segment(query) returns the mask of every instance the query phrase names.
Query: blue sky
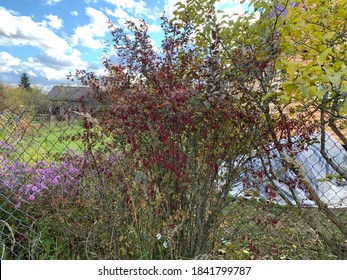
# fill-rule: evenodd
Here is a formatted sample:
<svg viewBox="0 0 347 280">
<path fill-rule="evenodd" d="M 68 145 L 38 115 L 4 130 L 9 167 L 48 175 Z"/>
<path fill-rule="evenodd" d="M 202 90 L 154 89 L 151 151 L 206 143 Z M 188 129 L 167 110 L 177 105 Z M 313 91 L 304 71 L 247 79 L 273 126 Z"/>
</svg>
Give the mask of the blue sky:
<svg viewBox="0 0 347 280">
<path fill-rule="evenodd" d="M 135 20 L 141 18 L 145 19 L 149 26 L 150 35 L 153 40 L 153 44 L 159 46 L 161 37 L 160 18 L 165 11 L 166 15 L 171 16 L 175 4 L 179 0 L 47 0 L 0 0 L 0 81 L 6 84 L 18 84 L 21 74 L 26 71 L 31 79 L 32 84 L 42 86 L 48 91 L 52 85 L 67 84 L 66 76 L 69 72 L 78 69 L 92 70 L 97 72 L 102 70 L 102 59 L 105 39 L 110 35 L 106 24 L 109 19 L 117 25 L 123 28 L 125 20 Z M 232 9 L 234 13 L 244 9 L 232 0 L 220 0 L 225 9 Z"/>
</svg>

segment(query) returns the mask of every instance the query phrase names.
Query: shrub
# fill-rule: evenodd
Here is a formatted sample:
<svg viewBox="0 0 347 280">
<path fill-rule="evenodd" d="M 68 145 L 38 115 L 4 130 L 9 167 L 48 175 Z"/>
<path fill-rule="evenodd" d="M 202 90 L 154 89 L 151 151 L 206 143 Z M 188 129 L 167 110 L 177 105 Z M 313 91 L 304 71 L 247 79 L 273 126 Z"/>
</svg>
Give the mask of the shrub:
<svg viewBox="0 0 347 280">
<path fill-rule="evenodd" d="M 113 28 L 114 43 L 120 62 L 117 66 L 107 59 L 104 63 L 109 75 L 101 78 L 83 71 L 77 71 L 76 77 L 93 88 L 97 99 L 105 104 L 94 120 L 86 115 L 85 127 L 88 131 L 89 144 L 97 143 L 101 137 L 114 139 L 107 144 L 110 149 L 121 151 L 122 155 L 128 160 L 125 172 L 122 201 L 116 202 L 128 208 L 129 220 L 133 225 L 137 238 L 141 238 L 142 253 L 148 257 L 175 258 L 191 258 L 205 253 L 210 245 L 209 240 L 215 227 L 219 223 L 221 211 L 227 204 L 227 197 L 232 187 L 239 179 L 243 164 L 249 159 L 250 150 L 256 140 L 245 122 L 256 124 L 256 115 L 250 113 L 238 103 L 236 97 L 237 91 L 227 86 L 222 77 L 217 78 L 218 72 L 210 72 L 214 62 L 192 44 L 192 30 L 187 26 L 183 29 L 171 24 L 164 17 L 163 22 L 165 38 L 162 44 L 162 54 L 155 53 L 147 35 L 147 25 L 143 22 L 138 26 L 128 21 L 128 27 L 135 37 L 133 41 L 122 29 Z M 164 238 L 165 246 L 154 246 L 157 234 Z M 223 164 L 224 172 L 218 172 Z M 114 188 L 120 188 L 115 183 Z"/>
</svg>

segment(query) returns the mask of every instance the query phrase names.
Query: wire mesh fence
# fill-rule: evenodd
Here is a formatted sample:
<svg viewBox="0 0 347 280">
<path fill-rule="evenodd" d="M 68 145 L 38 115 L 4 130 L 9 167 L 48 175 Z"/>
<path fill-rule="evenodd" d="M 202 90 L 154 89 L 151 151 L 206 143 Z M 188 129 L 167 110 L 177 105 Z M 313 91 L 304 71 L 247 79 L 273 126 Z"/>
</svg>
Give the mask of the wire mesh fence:
<svg viewBox="0 0 347 280">
<path fill-rule="evenodd" d="M 51 178 L 44 175 L 44 171 L 54 171 L 55 167 L 49 164 L 53 162 L 55 156 L 70 148 L 80 149 L 80 144 L 69 139 L 69 135 L 78 133 L 79 126 L 78 121 L 74 120 L 60 122 L 52 120 L 50 115 L 32 115 L 29 113 L 10 110 L 4 110 L 0 116 L 0 174 L 1 204 L 1 253 L 2 258 L 19 259 L 32 259 L 39 258 L 42 243 L 40 230 L 36 228 L 37 217 L 28 207 L 39 196 L 47 189 L 46 185 L 52 183 L 50 180 L 54 180 L 59 174 L 51 175 Z M 64 172 L 63 168 L 57 172 Z"/>
<path fill-rule="evenodd" d="M 117 140 L 91 129 L 86 120 L 91 115 L 65 111 L 63 115 L 50 114 L 38 115 L 12 110 L 3 110 L 0 115 L 0 249 L 2 259 L 100 259 L 123 258 L 177 258 L 175 251 L 188 232 L 195 232 L 195 228 L 179 233 L 187 222 L 201 213 L 193 208 L 190 213 L 183 213 L 176 209 L 168 217 L 168 221 L 158 225 L 152 223 L 155 219 L 154 213 L 160 215 L 160 208 L 152 202 L 153 194 L 147 190 L 153 188 L 150 181 L 132 160 L 109 145 Z M 210 242 L 203 254 L 197 253 L 195 258 L 274 259 L 346 259 L 347 184 L 343 176 L 347 160 L 347 153 L 340 143 L 330 134 L 317 134 L 317 140 L 291 158 L 280 161 L 282 155 L 269 153 L 262 158 L 256 157 L 248 160 L 239 176 L 229 188 L 230 192 L 224 199 L 228 204 L 211 224 Z M 171 206 L 175 199 L 170 192 L 170 198 L 160 197 L 160 203 Z M 220 166 L 219 179 L 223 185 L 223 165 Z M 191 237 L 190 245 L 200 242 Z M 129 183 L 137 191 L 129 192 Z M 328 156 L 322 154 L 322 146 Z M 151 249 L 142 250 L 148 245 Z"/>
</svg>

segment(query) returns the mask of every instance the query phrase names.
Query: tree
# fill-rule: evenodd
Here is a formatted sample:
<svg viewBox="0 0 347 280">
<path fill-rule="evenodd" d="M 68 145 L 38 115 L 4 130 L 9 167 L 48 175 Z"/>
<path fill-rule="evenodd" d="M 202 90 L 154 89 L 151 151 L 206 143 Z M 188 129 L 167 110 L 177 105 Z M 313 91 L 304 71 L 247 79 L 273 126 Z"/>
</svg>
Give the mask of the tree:
<svg viewBox="0 0 347 280">
<path fill-rule="evenodd" d="M 249 2 L 256 12 L 251 12 L 236 19 L 231 19 L 226 15 L 218 15 L 215 8 L 216 1 L 188 0 L 186 5 L 178 2 L 174 20 L 184 25 L 192 25 L 195 32 L 196 43 L 199 47 L 209 50 L 209 54 L 225 68 L 217 76 L 229 78 L 229 83 L 240 90 L 238 96 L 241 106 L 249 108 L 253 113 L 258 112 L 257 127 L 253 131 L 264 140 L 258 147 L 254 146 L 259 158 L 270 160 L 269 155 L 270 147 L 274 147 L 280 156 L 282 164 L 293 171 L 310 198 L 316 203 L 319 208 L 341 231 L 346 237 L 347 229 L 319 198 L 305 177 L 305 172 L 295 160 L 295 155 L 308 145 L 315 139 L 314 131 L 321 130 L 321 152 L 329 164 L 346 180 L 346 171 L 340 169 L 327 154 L 325 150 L 325 137 L 324 128 L 327 122 L 340 138 L 344 137 L 337 128 L 336 121 L 345 120 L 344 111 L 346 107 L 346 1 L 296 1 L 264 1 L 254 0 Z M 278 175 L 269 173 L 272 169 L 270 165 L 269 170 L 264 168 L 264 172 L 270 181 L 278 179 Z M 314 114 L 319 109 L 322 113 L 322 118 L 317 120 Z M 285 182 L 292 191 L 294 187 L 291 182 Z M 282 197 L 281 190 L 275 188 L 274 191 Z M 257 13 L 261 20 L 255 20 Z"/>
<path fill-rule="evenodd" d="M 50 101 L 47 99 L 47 95 L 43 93 L 42 92 L 40 88 L 33 86 L 35 87 L 31 87 L 31 90 L 24 95 L 22 97 L 22 101 L 24 105 L 26 110 L 32 113 L 37 114 L 44 114 L 49 112 Z"/>
<path fill-rule="evenodd" d="M 337 164 L 326 149 L 326 130 L 328 126 L 340 140 L 347 146 L 347 139 L 342 130 L 346 126 L 347 118 L 347 55 L 346 51 L 347 43 L 347 1 L 343 0 L 319 1 L 308 0 L 300 4 L 298 0 L 296 7 L 288 7 L 287 24 L 281 26 L 281 37 L 283 49 L 283 62 L 279 64 L 286 79 L 283 84 L 287 97 L 291 96 L 294 100 L 304 106 L 313 108 L 320 116 L 320 129 L 321 133 L 320 140 L 321 146 L 320 151 L 324 158 L 337 173 L 334 177 L 347 181 L 347 171 Z M 347 228 L 336 216 L 322 205 L 319 200 L 315 199 L 320 208 L 338 227 L 347 237 Z"/>
<path fill-rule="evenodd" d="M 0 103 L 0 115 L 6 108 L 5 101 L 6 95 L 5 88 L 4 84 L 0 81 L 0 98 L 3 102 Z"/>
<path fill-rule="evenodd" d="M 2 101 L 0 105 L 0 112 L 5 110 L 20 111 L 24 111 L 36 114 L 36 113 L 41 114 L 48 113 L 49 109 L 50 102 L 47 98 L 46 94 L 42 93 L 41 89 L 37 87 L 30 87 L 30 91 L 27 91 L 24 87 L 20 86 L 17 87 L 7 86 L 0 82 L 0 97 Z"/>
<path fill-rule="evenodd" d="M 31 90 L 31 86 L 29 77 L 25 71 L 24 74 L 23 72 L 20 78 L 19 86 L 24 88 L 25 89 L 29 91 Z"/>
<path fill-rule="evenodd" d="M 10 110 L 15 111 L 22 110 L 24 106 L 25 91 L 20 87 L 15 87 L 4 85 L 0 82 L 0 92 L 1 102 L 0 109 L 1 111 Z"/>
<path fill-rule="evenodd" d="M 319 1 L 310 1 L 305 1 L 305 5 L 297 5 L 297 7 L 288 9 L 288 15 L 286 20 L 290 23 L 282 26 L 281 31 L 283 42 L 283 52 L 282 69 L 286 76 L 286 80 L 283 85 L 287 93 L 296 101 L 306 106 L 310 106 L 321 115 L 320 122 L 322 134 L 322 153 L 325 159 L 331 164 L 341 177 L 347 180 L 347 172 L 335 164 L 329 157 L 324 148 L 325 138 L 325 129 L 329 126 L 338 138 L 347 146 L 347 138 L 342 132 L 342 128 L 346 127 L 347 117 L 347 55 L 346 51 L 347 43 L 347 1 L 343 0 Z"/>
</svg>

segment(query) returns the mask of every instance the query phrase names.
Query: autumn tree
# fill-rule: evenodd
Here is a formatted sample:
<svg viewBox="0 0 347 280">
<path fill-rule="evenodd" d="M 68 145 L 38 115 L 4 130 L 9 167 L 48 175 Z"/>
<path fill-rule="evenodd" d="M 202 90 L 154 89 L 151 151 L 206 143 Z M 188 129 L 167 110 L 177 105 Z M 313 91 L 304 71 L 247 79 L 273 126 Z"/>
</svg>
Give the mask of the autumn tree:
<svg viewBox="0 0 347 280">
<path fill-rule="evenodd" d="M 6 93 L 5 91 L 5 87 L 3 83 L 1 81 L 0 84 L 0 98 L 1 100 L 5 100 Z M 6 109 L 5 106 L 4 102 L 1 102 L 0 105 L 0 112 L 4 111 Z"/>
<path fill-rule="evenodd" d="M 39 87 L 35 86 L 31 87 L 30 91 L 26 92 L 22 97 L 22 101 L 24 106 L 27 111 L 32 113 L 35 114 L 44 114 L 49 112 L 50 101 L 48 100 L 47 95 L 48 94 L 43 93 L 41 89 Z"/>
<path fill-rule="evenodd" d="M 347 105 L 346 101 L 347 87 L 347 56 L 345 51 L 347 44 L 347 19 L 346 14 L 347 2 L 343 0 L 319 1 L 309 1 L 293 1 L 282 6 L 283 13 L 285 13 L 285 18 L 279 30 L 282 53 L 282 59 L 277 65 L 282 70 L 284 94 L 279 99 L 296 102 L 298 108 L 310 108 L 315 112 L 315 116 L 319 115 L 320 145 L 320 151 L 323 157 L 337 174 L 328 174 L 347 181 L 347 172 L 330 156 L 326 146 L 327 137 L 326 130 L 328 126 L 343 144 L 347 144 L 347 139 L 343 129 L 346 123 Z M 316 196 L 314 192 L 306 182 L 306 186 L 320 209 L 333 221 L 345 236 L 347 236 L 347 228 L 323 202 Z M 305 172 L 291 159 L 289 165 L 303 173 Z"/>
<path fill-rule="evenodd" d="M 342 129 L 346 127 L 347 107 L 347 56 L 346 52 L 347 42 L 347 2 L 343 0 L 332 0 L 330 1 L 306 1 L 302 4 L 298 4 L 294 9 L 289 6 L 286 21 L 291 24 L 281 25 L 281 34 L 284 42 L 283 47 L 283 59 L 281 65 L 283 71 L 286 75 L 286 80 L 283 85 L 287 95 L 300 104 L 314 108 L 320 115 L 322 154 L 327 161 L 331 164 L 341 177 L 347 180 L 347 173 L 330 159 L 324 148 L 325 138 L 325 131 L 328 126 L 346 147 L 347 139 Z"/>
<path fill-rule="evenodd" d="M 50 103 L 46 96 L 39 87 L 30 87 L 30 91 L 25 90 L 23 87 L 19 86 L 15 87 L 6 85 L 0 83 L 0 99 L 1 97 L 0 111 L 10 110 L 14 112 L 21 112 L 25 111 L 32 114 L 41 113 L 48 113 Z"/>
<path fill-rule="evenodd" d="M 0 110 L 4 111 L 7 110 L 18 111 L 22 110 L 24 106 L 24 102 L 23 101 L 25 93 L 23 89 L 19 87 L 14 87 L 2 84 L 1 84 L 0 88 L 1 104 Z"/>
<path fill-rule="evenodd" d="M 208 50 L 221 67 L 217 67 L 218 77 L 227 77 L 229 83 L 239 90 L 237 98 L 242 106 L 253 112 L 257 117 L 256 127 L 253 123 L 254 131 L 264 141 L 255 146 L 258 156 L 264 164 L 263 172 L 271 183 L 269 187 L 286 201 L 288 205 L 292 205 L 274 182 L 280 176 L 272 172 L 271 157 L 279 155 L 281 164 L 296 174 L 299 185 L 316 204 L 323 213 L 346 235 L 347 229 L 331 210 L 323 203 L 307 179 L 305 171 L 294 157 L 312 142 L 317 140 L 315 132 L 321 130 L 322 154 L 330 165 L 341 175 L 345 176 L 345 171 L 338 167 L 327 155 L 325 150 L 324 127 L 326 123 L 341 137 L 335 122 L 344 119 L 346 72 L 345 62 L 346 34 L 346 1 L 296 1 L 250 1 L 250 12 L 235 18 L 216 11 L 216 1 L 212 0 L 208 1 L 188 0 L 186 4 L 178 3 L 173 21 L 183 25 L 192 25 L 195 32 L 194 37 L 198 46 Z M 299 207 L 300 202 L 296 199 L 295 190 L 297 184 L 290 180 L 285 182 Z M 319 121 L 315 116 L 316 111 L 321 109 L 323 116 Z M 276 150 L 275 155 L 270 152 Z"/>
</svg>

